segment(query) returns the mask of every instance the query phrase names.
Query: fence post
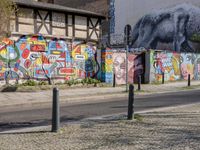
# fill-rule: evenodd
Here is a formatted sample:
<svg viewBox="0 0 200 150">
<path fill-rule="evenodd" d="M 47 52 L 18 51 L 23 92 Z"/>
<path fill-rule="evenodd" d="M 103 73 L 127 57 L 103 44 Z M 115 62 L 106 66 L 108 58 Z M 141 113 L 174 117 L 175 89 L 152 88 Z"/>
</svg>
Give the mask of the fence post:
<svg viewBox="0 0 200 150">
<path fill-rule="evenodd" d="M 128 120 L 132 120 L 132 119 L 134 115 L 134 88 L 133 84 L 130 84 L 129 87 L 129 93 L 128 108 L 128 114 L 127 118 Z"/>
<path fill-rule="evenodd" d="M 116 87 L 116 83 L 115 74 L 114 72 L 113 79 L 113 87 Z"/>
<path fill-rule="evenodd" d="M 52 132 L 57 132 L 59 130 L 60 124 L 60 114 L 59 99 L 59 89 L 57 88 L 53 88 L 53 97 L 52 112 Z"/>
<path fill-rule="evenodd" d="M 164 76 L 164 72 L 162 72 L 162 84 L 164 84 L 164 79 L 165 81 Z"/>
<path fill-rule="evenodd" d="M 141 75 L 138 75 L 138 91 L 142 90 L 141 89 Z"/>
<path fill-rule="evenodd" d="M 190 86 L 190 74 L 188 74 L 188 86 Z"/>
</svg>

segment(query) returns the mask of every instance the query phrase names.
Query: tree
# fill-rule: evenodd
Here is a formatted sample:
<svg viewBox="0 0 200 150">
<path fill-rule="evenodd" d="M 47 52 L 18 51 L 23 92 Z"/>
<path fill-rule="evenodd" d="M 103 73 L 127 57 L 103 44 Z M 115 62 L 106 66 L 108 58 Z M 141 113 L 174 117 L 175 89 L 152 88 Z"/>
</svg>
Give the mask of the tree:
<svg viewBox="0 0 200 150">
<path fill-rule="evenodd" d="M 17 10 L 16 4 L 11 0 L 0 0 L 0 21 L 1 19 L 0 24 L 0 37 L 9 37 L 10 33 L 10 20 L 11 16 L 13 16 Z"/>
</svg>

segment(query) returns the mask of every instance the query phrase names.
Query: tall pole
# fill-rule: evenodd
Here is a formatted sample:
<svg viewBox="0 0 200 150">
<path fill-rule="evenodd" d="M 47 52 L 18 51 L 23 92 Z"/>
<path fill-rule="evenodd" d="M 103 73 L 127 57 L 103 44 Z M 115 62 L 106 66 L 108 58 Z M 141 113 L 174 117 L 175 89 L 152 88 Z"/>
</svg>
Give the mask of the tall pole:
<svg viewBox="0 0 200 150">
<path fill-rule="evenodd" d="M 129 46 L 130 38 L 131 26 L 128 24 L 127 24 L 124 29 L 125 41 L 125 43 L 126 47 L 125 45 L 126 55 L 126 92 L 128 92 L 128 58 Z"/>
<path fill-rule="evenodd" d="M 126 92 L 128 92 L 128 53 L 129 47 L 127 43 L 126 48 Z"/>
</svg>

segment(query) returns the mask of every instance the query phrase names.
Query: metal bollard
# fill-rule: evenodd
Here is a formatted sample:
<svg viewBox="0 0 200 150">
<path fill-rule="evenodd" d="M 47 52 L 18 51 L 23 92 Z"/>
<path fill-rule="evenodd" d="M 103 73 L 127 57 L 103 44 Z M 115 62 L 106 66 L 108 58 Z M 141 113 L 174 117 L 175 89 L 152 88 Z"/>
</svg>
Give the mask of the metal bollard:
<svg viewBox="0 0 200 150">
<path fill-rule="evenodd" d="M 188 74 L 188 86 L 190 86 L 190 74 Z"/>
<path fill-rule="evenodd" d="M 162 84 L 164 84 L 164 72 L 162 72 Z"/>
<path fill-rule="evenodd" d="M 115 74 L 114 72 L 113 79 L 113 87 L 116 87 L 116 83 Z"/>
<path fill-rule="evenodd" d="M 53 88 L 53 98 L 52 113 L 52 132 L 57 132 L 59 130 L 60 124 L 60 114 L 59 99 L 59 89 L 57 88 Z"/>
<path fill-rule="evenodd" d="M 129 87 L 129 93 L 128 108 L 128 113 L 127 118 L 128 120 L 132 120 L 132 119 L 134 115 L 134 88 L 133 84 L 130 84 Z"/>
<path fill-rule="evenodd" d="M 142 90 L 141 89 L 141 75 L 138 75 L 138 91 Z"/>
</svg>

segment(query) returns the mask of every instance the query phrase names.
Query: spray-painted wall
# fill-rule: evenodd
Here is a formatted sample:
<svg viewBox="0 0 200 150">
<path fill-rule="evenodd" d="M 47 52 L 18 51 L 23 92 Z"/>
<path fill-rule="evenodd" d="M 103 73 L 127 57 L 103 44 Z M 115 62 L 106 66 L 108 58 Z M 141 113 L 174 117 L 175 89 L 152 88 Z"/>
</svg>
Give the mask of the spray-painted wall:
<svg viewBox="0 0 200 150">
<path fill-rule="evenodd" d="M 101 77 L 102 81 L 108 83 L 112 83 L 113 81 L 113 57 L 112 59 L 113 55 L 113 51 L 110 49 L 104 49 L 106 50 L 102 50 L 101 57 L 101 66 L 102 70 L 101 74 L 102 73 Z"/>
<path fill-rule="evenodd" d="M 144 64 L 142 60 L 142 55 L 137 55 L 129 53 L 128 56 L 128 83 L 132 83 L 137 81 L 137 76 L 140 75 L 138 74 L 143 75 L 144 71 Z M 118 84 L 125 84 L 126 82 L 126 54 L 125 52 L 123 53 L 114 53 L 113 56 L 113 64 L 115 76 L 116 82 Z"/>
<path fill-rule="evenodd" d="M 4 39 L 0 44 L 0 80 L 11 79 L 17 79 L 15 80 L 24 79 L 45 79 L 49 78 L 54 79 L 62 79 L 66 80 L 75 79 L 80 79 L 88 77 L 95 77 L 99 70 L 99 65 L 96 59 L 96 51 L 97 53 L 96 47 L 94 43 L 84 43 L 76 42 L 72 43 L 72 47 L 70 50 L 66 41 L 60 40 L 52 40 L 48 42 L 41 36 L 22 36 L 19 40 L 15 42 L 8 39 Z"/>
<path fill-rule="evenodd" d="M 189 74 L 191 75 L 191 79 L 199 80 L 200 78 L 200 54 L 188 53 L 179 53 L 167 51 L 159 51 L 151 50 L 150 55 L 150 80 L 151 82 L 160 81 L 162 80 L 162 75 L 163 71 L 165 75 L 165 81 L 185 80 L 187 80 Z"/>
</svg>

